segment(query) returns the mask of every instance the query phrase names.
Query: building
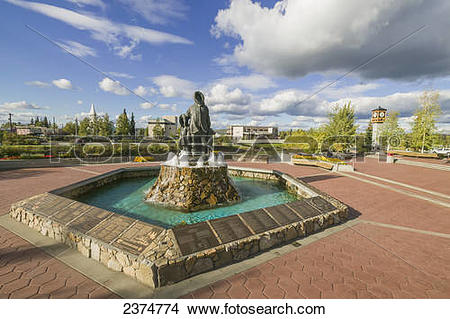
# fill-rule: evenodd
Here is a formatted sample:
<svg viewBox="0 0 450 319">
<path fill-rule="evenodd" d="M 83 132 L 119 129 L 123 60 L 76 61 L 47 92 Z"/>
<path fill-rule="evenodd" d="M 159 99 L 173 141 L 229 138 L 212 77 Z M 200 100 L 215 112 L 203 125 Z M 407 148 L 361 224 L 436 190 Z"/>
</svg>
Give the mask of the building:
<svg viewBox="0 0 450 319">
<path fill-rule="evenodd" d="M 44 129 L 46 129 L 47 128 L 40 127 L 36 127 L 33 125 L 29 125 L 25 126 L 16 126 L 16 134 L 22 136 L 35 136 L 44 135 Z"/>
<path fill-rule="evenodd" d="M 278 138 L 278 127 L 270 126 L 257 126 L 235 125 L 229 126 L 227 134 L 233 138 L 238 139 L 243 139 L 248 140 L 255 139 L 260 137 L 264 137 L 269 139 L 273 139 Z"/>
<path fill-rule="evenodd" d="M 175 116 L 173 120 L 174 120 L 174 122 L 167 119 L 167 115 L 166 117 L 154 119 L 149 120 L 147 128 L 148 132 L 148 136 L 152 138 L 155 138 L 154 133 L 154 128 L 158 125 L 162 127 L 164 137 L 169 137 L 176 136 L 178 132 L 177 131 L 177 117 Z"/>
<path fill-rule="evenodd" d="M 91 121 L 95 121 L 97 117 L 97 115 L 95 109 L 94 104 L 91 104 L 90 112 L 89 113 L 89 117 Z"/>
<path fill-rule="evenodd" d="M 379 107 L 373 110 L 372 111 L 371 124 L 372 122 L 372 149 L 375 150 L 379 149 L 380 145 L 380 141 L 379 139 L 380 133 L 386 119 L 387 113 L 387 109 L 383 108 L 379 106 Z"/>
</svg>

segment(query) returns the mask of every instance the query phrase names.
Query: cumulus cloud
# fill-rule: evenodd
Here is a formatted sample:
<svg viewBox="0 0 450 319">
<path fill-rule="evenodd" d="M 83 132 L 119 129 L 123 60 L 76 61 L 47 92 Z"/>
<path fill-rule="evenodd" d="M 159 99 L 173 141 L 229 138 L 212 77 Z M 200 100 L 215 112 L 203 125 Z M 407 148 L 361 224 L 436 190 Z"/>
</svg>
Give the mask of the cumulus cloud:
<svg viewBox="0 0 450 319">
<path fill-rule="evenodd" d="M 84 103 L 83 102 L 82 100 L 78 100 L 77 103 L 78 104 L 80 105 Z"/>
<path fill-rule="evenodd" d="M 425 24 L 427 27 L 358 71 L 363 77 L 372 78 L 412 79 L 419 76 L 437 76 L 450 74 L 450 39 L 440 30 L 448 30 L 450 26 L 450 4 L 436 0 L 381 1 L 377 0 L 347 0 L 344 6 L 340 0 L 329 0 L 325 1 L 307 0 L 297 1 L 281 0 L 275 3 L 273 7 L 264 7 L 258 2 L 251 0 L 231 0 L 228 8 L 218 11 L 212 31 L 216 37 L 224 36 L 237 38 L 240 42 L 234 47 L 233 58 L 240 64 L 262 73 L 293 77 L 303 76 L 309 73 L 333 70 L 338 71 L 349 70 L 372 57 Z"/>
<path fill-rule="evenodd" d="M 97 55 L 96 50 L 92 48 L 75 41 L 74 41 L 66 40 L 68 41 L 58 42 L 60 46 L 72 54 L 78 57 L 83 58 L 89 56 L 91 56 L 96 57 Z"/>
<path fill-rule="evenodd" d="M 175 76 L 169 75 L 163 75 L 153 78 L 154 83 L 158 88 L 159 92 L 166 97 L 176 97 L 191 98 L 195 89 L 195 83 L 191 81 L 179 78 Z"/>
<path fill-rule="evenodd" d="M 140 85 L 132 91 L 138 95 L 143 97 L 148 95 L 155 94 L 157 93 L 156 89 L 152 87 L 145 87 L 141 85 Z"/>
<path fill-rule="evenodd" d="M 139 56 L 131 53 L 131 50 L 134 49 L 139 42 L 146 42 L 152 44 L 172 43 L 181 44 L 193 44 L 190 40 L 176 35 L 151 29 L 133 25 L 117 23 L 105 18 L 96 16 L 86 13 L 82 13 L 59 7 L 42 3 L 19 0 L 5 0 L 5 1 L 23 8 L 31 10 L 67 24 L 79 30 L 88 31 L 93 39 L 100 41 L 112 46 L 117 54 L 123 57 L 135 58 Z"/>
<path fill-rule="evenodd" d="M 206 92 L 206 96 L 207 102 L 213 112 L 220 113 L 240 114 L 248 112 L 248 107 L 251 102 L 251 95 L 244 93 L 240 88 L 231 89 L 227 86 L 223 84 L 216 84 L 211 89 Z"/>
<path fill-rule="evenodd" d="M 99 88 L 106 92 L 109 92 L 114 94 L 123 96 L 128 95 L 131 93 L 125 88 L 121 85 L 119 81 L 114 81 L 109 78 L 105 78 L 103 80 L 98 83 L 99 84 Z"/>
<path fill-rule="evenodd" d="M 52 81 L 53 85 L 60 89 L 69 90 L 73 89 L 73 86 L 70 80 L 62 78 L 61 79 L 55 80 Z"/>
<path fill-rule="evenodd" d="M 144 1 L 140 0 L 118 0 L 136 13 L 140 15 L 148 21 L 155 24 L 166 24 L 174 19 L 179 19 L 184 18 L 188 9 L 186 5 L 183 0 L 148 0 Z"/>
<path fill-rule="evenodd" d="M 7 110 L 27 109 L 29 110 L 44 109 L 48 109 L 48 107 L 45 107 L 30 103 L 29 103 L 26 101 L 19 101 L 17 102 L 5 102 L 2 104 L 0 104 L 0 109 Z"/>
<path fill-rule="evenodd" d="M 26 85 L 33 86 L 41 88 L 47 88 L 51 86 L 51 84 L 46 82 L 40 81 L 28 81 L 30 82 L 25 82 Z"/>
</svg>

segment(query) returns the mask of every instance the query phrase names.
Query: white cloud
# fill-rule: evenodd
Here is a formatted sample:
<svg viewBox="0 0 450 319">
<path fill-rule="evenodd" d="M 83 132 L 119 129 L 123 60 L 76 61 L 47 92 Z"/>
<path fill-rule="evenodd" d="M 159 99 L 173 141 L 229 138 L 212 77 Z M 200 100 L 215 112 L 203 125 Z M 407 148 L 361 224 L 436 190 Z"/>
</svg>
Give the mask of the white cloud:
<svg viewBox="0 0 450 319">
<path fill-rule="evenodd" d="M 17 102 L 5 102 L 2 104 L 0 104 L 0 109 L 8 110 L 27 109 L 31 110 L 42 109 L 47 109 L 50 107 L 45 107 L 23 101 L 19 101 Z"/>
<path fill-rule="evenodd" d="M 184 18 L 188 8 L 185 4 L 183 0 L 165 0 L 163 1 L 159 0 L 120 0 L 124 5 L 140 15 L 150 22 L 156 24 L 166 24 L 172 20 L 177 19 Z"/>
<path fill-rule="evenodd" d="M 223 84 L 217 84 L 206 92 L 206 102 L 213 112 L 219 113 L 242 114 L 248 112 L 248 106 L 251 102 L 251 95 L 245 94 L 242 90 L 238 88 L 234 89 L 234 90 Z"/>
<path fill-rule="evenodd" d="M 231 0 L 227 8 L 218 11 L 212 31 L 215 36 L 235 37 L 238 41 L 234 48 L 233 57 L 239 66 L 246 66 L 261 73 L 293 77 L 300 77 L 309 73 L 333 70 L 341 72 L 349 70 L 376 55 L 423 25 L 428 27 L 357 71 L 363 76 L 369 78 L 397 78 L 413 79 L 419 76 L 436 76 L 450 74 L 450 41 L 446 34 L 439 31 L 450 29 L 450 6 L 445 2 L 434 0 L 381 1 L 377 0 L 346 0 L 345 5 L 339 0 L 327 0 L 323 1 L 311 0 L 294 1 L 290 0 L 279 0 L 271 7 L 263 7 L 259 1 L 247 0 Z"/>
<path fill-rule="evenodd" d="M 84 103 L 83 102 L 82 100 L 78 100 L 77 103 L 78 104 L 80 105 Z"/>
<path fill-rule="evenodd" d="M 163 96 L 168 97 L 181 97 L 188 98 L 192 97 L 195 90 L 195 83 L 188 80 L 182 79 L 175 76 L 169 75 L 161 75 L 153 78 L 153 82 L 158 86 L 159 91 Z"/>
<path fill-rule="evenodd" d="M 121 85 L 119 81 L 114 81 L 109 78 L 105 78 L 103 80 L 98 83 L 100 88 L 101 89 L 106 92 L 109 92 L 114 94 L 123 96 L 131 94 L 130 93 L 127 89 L 122 86 Z"/>
<path fill-rule="evenodd" d="M 143 103 L 141 103 L 140 106 L 142 109 L 150 109 L 154 107 L 154 104 L 153 103 L 145 102 Z"/>
<path fill-rule="evenodd" d="M 145 87 L 141 85 L 140 85 L 132 91 L 138 95 L 143 97 L 151 94 L 155 94 L 157 93 L 156 89 L 155 89 L 151 87 Z"/>
<path fill-rule="evenodd" d="M 108 72 L 108 74 L 114 77 L 121 78 L 131 79 L 135 78 L 134 76 L 126 73 L 114 72 Z"/>
<path fill-rule="evenodd" d="M 177 111 L 177 105 L 175 104 L 159 104 L 158 107 L 164 110 L 170 110 L 174 112 Z"/>
<path fill-rule="evenodd" d="M 92 38 L 112 46 L 115 50 L 117 54 L 131 58 L 135 58 L 140 55 L 131 54 L 129 48 L 132 43 L 146 42 L 153 44 L 171 43 L 182 44 L 192 44 L 191 41 L 182 37 L 168 33 L 138 26 L 117 23 L 105 18 L 96 16 L 86 13 L 81 13 L 55 6 L 41 3 L 18 0 L 4 0 L 10 3 L 42 14 L 65 23 L 77 29 L 90 32 Z M 123 44 L 124 40 L 130 44 Z"/>
<path fill-rule="evenodd" d="M 64 0 L 70 2 L 71 2 L 81 7 L 86 6 L 84 5 L 94 6 L 101 7 L 99 8 L 105 9 L 106 5 L 104 4 L 102 0 Z"/>
<path fill-rule="evenodd" d="M 53 85 L 61 89 L 68 90 L 74 89 L 73 88 L 73 86 L 71 82 L 72 81 L 62 78 L 61 79 L 55 80 L 52 81 Z"/>
<path fill-rule="evenodd" d="M 51 86 L 51 84 L 46 82 L 38 81 L 28 81 L 30 82 L 25 82 L 26 85 L 39 87 L 40 88 L 47 88 Z"/>
<path fill-rule="evenodd" d="M 90 47 L 84 45 L 78 42 L 68 40 L 63 42 L 58 42 L 59 45 L 66 50 L 72 54 L 76 56 L 81 58 L 85 57 L 90 56 L 96 57 L 97 55 L 96 50 Z"/>
<path fill-rule="evenodd" d="M 225 85 L 231 87 L 238 87 L 251 90 L 257 90 L 271 88 L 278 86 L 268 77 L 263 75 L 257 74 L 250 74 L 252 75 L 242 76 L 228 77 L 220 79 L 217 82 Z"/>
</svg>

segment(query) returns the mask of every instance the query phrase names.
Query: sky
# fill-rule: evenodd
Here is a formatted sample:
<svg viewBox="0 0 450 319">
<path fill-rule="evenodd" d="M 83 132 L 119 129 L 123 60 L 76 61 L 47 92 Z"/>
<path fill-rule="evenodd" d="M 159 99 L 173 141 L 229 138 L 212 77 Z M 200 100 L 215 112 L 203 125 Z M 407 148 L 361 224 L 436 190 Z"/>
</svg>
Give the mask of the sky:
<svg viewBox="0 0 450 319">
<path fill-rule="evenodd" d="M 419 98 L 424 90 L 438 90 L 443 113 L 436 125 L 441 132 L 450 133 L 450 2 L 435 0 L 348 0 L 344 1 L 334 0 L 189 0 L 34 0 L 0 0 L 0 123 L 6 122 L 8 113 L 13 113 L 13 120 L 28 123 L 32 117 L 45 115 L 61 124 L 87 115 L 92 102 L 99 114 L 108 113 L 113 120 L 126 108 L 128 113 L 134 112 L 139 127 L 143 127 L 150 117 L 182 114 L 193 103 L 192 96 L 196 89 L 204 92 L 214 128 L 219 129 L 231 124 L 275 125 L 283 129 L 317 127 L 327 121 L 327 115 L 333 106 L 351 102 L 355 107 L 358 124 L 363 131 L 370 120 L 370 110 L 380 106 L 400 113 L 400 125 L 408 130 L 415 111 L 419 106 Z"/>
</svg>

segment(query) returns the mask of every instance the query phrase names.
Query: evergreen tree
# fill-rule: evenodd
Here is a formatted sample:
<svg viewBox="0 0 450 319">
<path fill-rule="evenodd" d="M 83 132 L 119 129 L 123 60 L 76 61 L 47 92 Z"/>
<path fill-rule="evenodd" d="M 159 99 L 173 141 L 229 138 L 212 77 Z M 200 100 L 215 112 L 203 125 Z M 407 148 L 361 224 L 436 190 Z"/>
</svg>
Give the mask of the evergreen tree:
<svg viewBox="0 0 450 319">
<path fill-rule="evenodd" d="M 34 120 L 35 119 L 31 118 L 30 125 L 34 125 Z"/>
<path fill-rule="evenodd" d="M 129 133 L 130 135 L 135 136 L 136 132 L 136 126 L 135 128 L 136 123 L 135 122 L 134 113 L 132 112 L 130 123 Z"/>
<path fill-rule="evenodd" d="M 366 151 L 371 150 L 372 146 L 372 141 L 373 127 L 372 122 L 369 122 L 369 124 L 366 130 L 364 137 L 364 147 Z"/>
<path fill-rule="evenodd" d="M 49 122 L 47 116 L 45 116 L 43 121 L 42 125 L 47 128 L 49 127 Z"/>
<path fill-rule="evenodd" d="M 415 150 L 421 150 L 422 154 L 426 148 L 427 149 L 431 147 L 433 142 L 433 135 L 436 130 L 436 120 L 442 113 L 439 103 L 439 93 L 436 91 L 425 91 L 420 98 L 420 103 L 421 107 L 416 111 L 414 121 L 412 126 L 411 145 Z"/>
<path fill-rule="evenodd" d="M 130 131 L 130 125 L 126 111 L 126 109 L 124 109 L 123 112 L 118 118 L 116 122 L 116 127 L 115 134 L 118 135 L 128 135 Z"/>
</svg>

